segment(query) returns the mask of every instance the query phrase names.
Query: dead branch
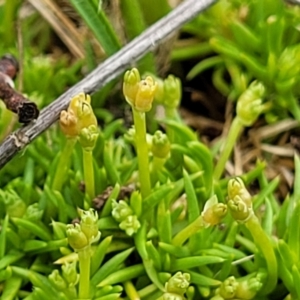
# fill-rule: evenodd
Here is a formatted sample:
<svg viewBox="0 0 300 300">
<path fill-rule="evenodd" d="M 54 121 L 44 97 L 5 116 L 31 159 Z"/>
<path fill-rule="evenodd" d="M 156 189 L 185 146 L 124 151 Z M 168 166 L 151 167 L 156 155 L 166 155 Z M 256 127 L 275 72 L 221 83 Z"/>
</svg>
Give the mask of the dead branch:
<svg viewBox="0 0 300 300">
<path fill-rule="evenodd" d="M 162 42 L 174 32 L 180 28 L 184 24 L 191 20 L 198 14 L 213 4 L 217 0 L 186 0 L 166 16 L 154 24 L 146 30 L 139 36 L 125 46 L 118 52 L 104 61 L 92 72 L 82 80 L 66 92 L 41 111 L 39 118 L 35 121 L 17 130 L 6 138 L 0 146 L 0 168 L 4 166 L 7 162 L 13 158 L 16 153 L 22 149 L 52 125 L 58 118 L 62 110 L 66 109 L 72 97 L 81 92 L 92 94 L 100 89 L 106 84 L 117 77 L 127 68 L 132 65 L 145 54 L 153 50 Z"/>
</svg>

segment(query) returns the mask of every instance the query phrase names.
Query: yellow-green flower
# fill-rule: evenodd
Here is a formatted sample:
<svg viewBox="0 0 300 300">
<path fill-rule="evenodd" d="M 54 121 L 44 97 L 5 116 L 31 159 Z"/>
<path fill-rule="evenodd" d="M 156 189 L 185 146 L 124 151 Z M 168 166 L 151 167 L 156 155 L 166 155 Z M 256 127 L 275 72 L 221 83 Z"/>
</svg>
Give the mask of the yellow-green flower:
<svg viewBox="0 0 300 300">
<path fill-rule="evenodd" d="M 99 135 L 99 131 L 98 127 L 94 125 L 89 125 L 91 126 L 85 127 L 80 131 L 79 138 L 79 142 L 84 150 L 88 151 L 92 151 L 93 150 L 95 146 Z"/>
<path fill-rule="evenodd" d="M 173 75 L 169 75 L 164 81 L 164 102 L 165 106 L 172 108 L 177 108 L 180 102 L 181 98 L 182 91 L 181 88 L 181 80 Z"/>
<path fill-rule="evenodd" d="M 89 245 L 89 243 L 88 239 L 84 233 L 84 231 L 83 233 L 80 226 L 77 222 L 75 225 L 69 224 L 67 226 L 67 232 L 66 230 L 68 241 L 71 247 L 76 251 L 78 251 L 85 248 L 85 247 Z"/>
<path fill-rule="evenodd" d="M 165 289 L 167 291 L 158 299 L 161 300 L 182 300 L 186 299 L 184 296 L 189 286 L 190 282 L 190 274 L 188 273 L 177 272 L 176 274 L 171 277 L 165 285 Z"/>
<path fill-rule="evenodd" d="M 137 93 L 139 88 L 139 84 L 141 80 L 139 72 L 136 68 L 134 68 L 131 70 L 126 71 L 126 72 L 124 76 L 123 89 L 123 93 L 127 102 L 132 106 L 134 106 L 135 101 Z"/>
<path fill-rule="evenodd" d="M 91 209 L 87 211 L 80 211 L 81 220 L 80 224 L 81 230 L 85 235 L 90 242 L 92 242 L 98 235 L 99 234 L 97 222 L 98 220 L 98 216 L 97 212 L 92 209 Z"/>
<path fill-rule="evenodd" d="M 237 102 L 236 113 L 237 111 L 237 116 L 243 125 L 244 126 L 249 126 L 253 124 L 263 110 L 264 106 L 262 102 L 265 92 L 265 88 L 263 84 L 257 81 L 253 81 L 247 89 L 239 98 Z"/>
<path fill-rule="evenodd" d="M 138 111 L 141 112 L 146 112 L 150 110 L 151 109 L 154 96 L 157 85 L 153 78 L 149 76 L 147 76 L 145 80 L 140 81 L 138 90 L 136 96 L 134 108 Z"/>
<path fill-rule="evenodd" d="M 77 124 L 77 118 L 72 111 L 65 111 L 65 110 L 61 112 L 60 117 L 60 127 L 63 133 L 68 137 L 77 137 L 78 133 Z"/>
<path fill-rule="evenodd" d="M 97 121 L 90 103 L 92 102 L 90 96 L 83 93 L 80 93 L 72 98 L 68 107 L 67 111 L 62 111 L 60 115 L 60 124 L 61 128 L 65 135 L 71 137 L 75 137 L 79 136 L 82 129 L 87 128 L 92 125 L 97 127 Z"/>
<path fill-rule="evenodd" d="M 246 188 L 241 178 L 237 177 L 230 179 L 228 183 L 228 189 L 227 187 L 228 193 L 228 199 L 233 199 L 237 196 L 238 196 L 245 202 L 248 207 L 251 207 L 252 205 L 252 197 Z"/>
<path fill-rule="evenodd" d="M 136 215 L 128 215 L 119 225 L 120 229 L 124 230 L 128 236 L 132 236 L 133 234 L 137 232 L 141 225 Z"/>
<path fill-rule="evenodd" d="M 56 288 L 61 291 L 65 290 L 67 288 L 67 284 L 65 280 L 60 274 L 58 270 L 53 270 L 51 274 L 48 276 L 49 280 L 55 287 Z"/>
<path fill-rule="evenodd" d="M 227 212 L 227 207 L 226 205 L 222 203 L 218 203 L 218 198 L 214 195 L 207 201 L 206 202 L 203 210 L 201 214 L 201 215 L 206 228 L 207 227 L 219 224 L 226 214 Z"/>
<path fill-rule="evenodd" d="M 152 138 L 152 145 L 151 150 L 154 156 L 158 157 L 159 158 L 167 158 L 168 154 L 169 155 L 171 147 L 169 140 L 166 134 L 165 134 L 159 130 L 157 130 L 154 134 Z"/>
<path fill-rule="evenodd" d="M 157 86 L 157 84 L 151 76 L 147 76 L 145 79 L 141 80 L 138 70 L 134 68 L 134 69 L 127 71 L 124 76 L 123 88 L 123 92 L 126 100 L 136 111 L 141 112 L 146 112 L 151 109 L 154 96 Z"/>
<path fill-rule="evenodd" d="M 229 179 L 228 186 L 228 200 L 227 204 L 231 214 L 236 221 L 241 222 L 246 222 L 253 214 L 252 202 L 252 198 L 241 179 L 237 177 L 230 180 Z"/>
</svg>

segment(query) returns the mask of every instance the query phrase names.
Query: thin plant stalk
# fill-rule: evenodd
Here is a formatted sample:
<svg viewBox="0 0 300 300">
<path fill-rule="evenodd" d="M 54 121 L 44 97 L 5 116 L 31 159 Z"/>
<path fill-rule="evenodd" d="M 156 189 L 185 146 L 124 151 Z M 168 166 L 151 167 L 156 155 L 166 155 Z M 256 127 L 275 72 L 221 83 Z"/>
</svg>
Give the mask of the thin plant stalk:
<svg viewBox="0 0 300 300">
<path fill-rule="evenodd" d="M 145 114 L 137 111 L 133 108 L 133 114 L 136 134 L 135 132 L 135 140 L 138 159 L 139 172 L 139 176 L 141 193 L 144 200 L 151 192 L 150 170 L 149 165 L 149 161 L 148 148 L 146 138 L 146 125 Z"/>
<path fill-rule="evenodd" d="M 92 151 L 88 150 L 88 151 L 83 149 L 83 160 L 84 174 L 84 178 L 86 194 L 88 196 L 89 206 L 91 205 L 91 201 L 95 196 L 94 176 L 93 161 L 93 155 Z"/>
<path fill-rule="evenodd" d="M 277 262 L 276 258 L 271 241 L 262 228 L 256 216 L 253 214 L 252 216 L 245 224 L 252 236 L 256 245 L 262 253 L 265 259 L 268 273 L 268 277 L 261 291 L 262 294 L 267 294 L 274 290 L 277 284 Z"/>
<path fill-rule="evenodd" d="M 172 244 L 175 246 L 182 246 L 186 240 L 194 234 L 198 232 L 204 228 L 203 220 L 201 214 L 200 216 L 187 226 L 178 233 L 175 236 L 172 241 Z"/>
<path fill-rule="evenodd" d="M 79 260 L 80 275 L 79 282 L 79 299 L 91 299 L 89 298 L 90 278 L 90 255 L 89 250 L 90 252 L 90 246 L 87 247 L 89 248 L 78 252 Z"/>
<path fill-rule="evenodd" d="M 64 183 L 68 169 L 70 164 L 70 160 L 73 149 L 76 143 L 76 138 L 68 138 L 64 147 L 61 153 L 58 164 L 52 184 L 52 189 L 54 190 L 61 191 L 63 183 Z"/>
<path fill-rule="evenodd" d="M 224 145 L 223 150 L 221 153 L 214 171 L 214 178 L 215 180 L 219 180 L 225 168 L 225 165 L 228 159 L 237 140 L 240 134 L 243 129 L 243 125 L 238 117 L 235 117 L 231 125 L 228 135 L 226 139 L 226 143 Z"/>
</svg>

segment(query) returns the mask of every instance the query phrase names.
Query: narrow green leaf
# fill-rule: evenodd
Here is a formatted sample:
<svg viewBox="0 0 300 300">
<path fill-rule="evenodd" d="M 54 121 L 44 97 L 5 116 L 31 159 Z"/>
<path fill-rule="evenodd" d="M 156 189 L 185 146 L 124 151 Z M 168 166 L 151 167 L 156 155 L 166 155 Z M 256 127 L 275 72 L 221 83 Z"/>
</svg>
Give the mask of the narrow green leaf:
<svg viewBox="0 0 300 300">
<path fill-rule="evenodd" d="M 105 52 L 108 56 L 112 55 L 120 49 L 120 43 L 117 36 L 109 22 L 103 10 L 97 11 L 95 6 L 91 4 L 89 0 L 70 0 L 70 1 L 74 7 L 85 21 L 86 23 L 93 32 L 103 48 Z"/>
</svg>

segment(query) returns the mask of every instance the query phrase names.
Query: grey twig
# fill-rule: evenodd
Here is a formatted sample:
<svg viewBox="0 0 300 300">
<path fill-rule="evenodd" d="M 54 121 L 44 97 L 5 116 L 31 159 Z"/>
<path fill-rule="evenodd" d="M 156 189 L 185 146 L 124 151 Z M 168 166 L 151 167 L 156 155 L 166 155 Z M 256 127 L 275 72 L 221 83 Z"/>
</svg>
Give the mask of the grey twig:
<svg viewBox="0 0 300 300">
<path fill-rule="evenodd" d="M 143 33 L 128 44 L 115 54 L 107 59 L 102 63 L 92 72 L 82 80 L 66 92 L 41 111 L 39 118 L 34 122 L 17 130 L 6 138 L 0 146 L 0 168 L 4 166 L 15 154 L 29 144 L 33 140 L 53 124 L 59 117 L 61 111 L 67 108 L 69 102 L 72 97 L 82 91 L 86 93 L 91 94 L 97 91 L 107 83 L 115 78 L 122 73 L 125 69 L 144 55 L 155 48 L 163 41 L 175 31 L 183 25 L 194 18 L 198 14 L 212 4 L 217 0 L 186 0 L 166 16 L 147 29 Z"/>
</svg>

